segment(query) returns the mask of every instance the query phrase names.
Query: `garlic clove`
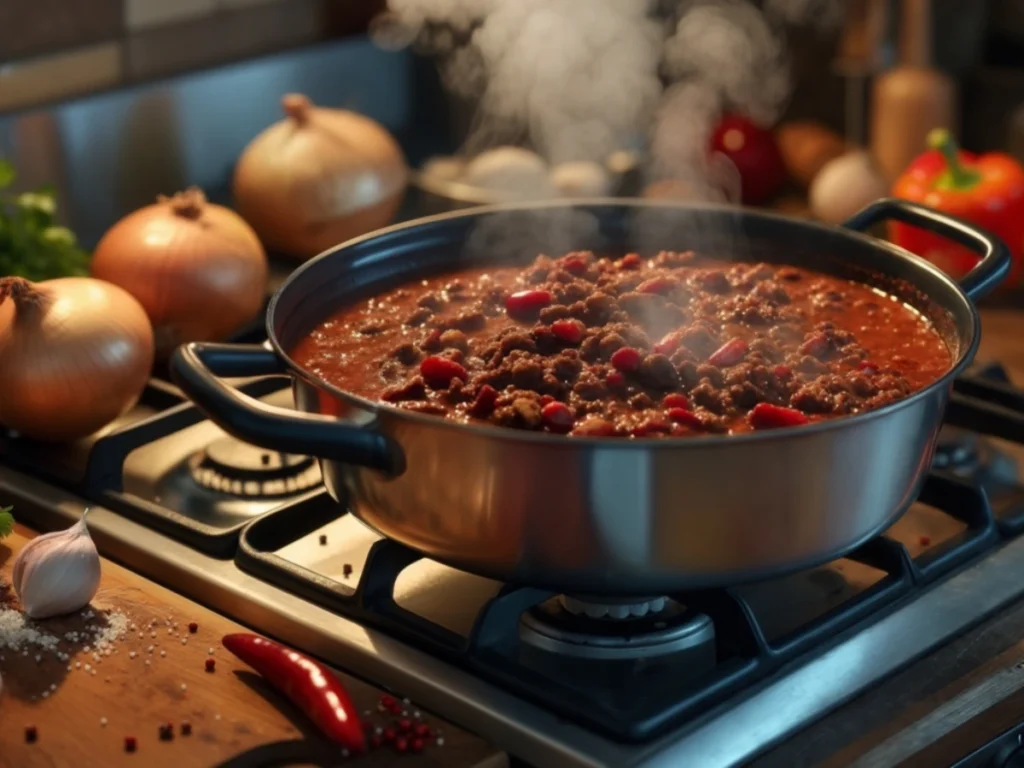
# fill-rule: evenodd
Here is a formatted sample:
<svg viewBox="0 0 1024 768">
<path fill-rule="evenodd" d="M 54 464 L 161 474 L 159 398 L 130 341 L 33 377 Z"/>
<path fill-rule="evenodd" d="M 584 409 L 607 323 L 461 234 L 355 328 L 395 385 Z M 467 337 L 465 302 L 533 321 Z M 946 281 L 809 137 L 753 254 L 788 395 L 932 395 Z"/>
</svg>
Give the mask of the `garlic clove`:
<svg viewBox="0 0 1024 768">
<path fill-rule="evenodd" d="M 73 612 L 87 605 L 95 595 L 100 581 L 100 557 L 86 525 L 87 509 L 79 521 L 65 530 L 42 535 L 32 540 L 21 550 L 13 566 L 12 583 L 26 614 L 33 619 L 41 619 Z"/>
</svg>

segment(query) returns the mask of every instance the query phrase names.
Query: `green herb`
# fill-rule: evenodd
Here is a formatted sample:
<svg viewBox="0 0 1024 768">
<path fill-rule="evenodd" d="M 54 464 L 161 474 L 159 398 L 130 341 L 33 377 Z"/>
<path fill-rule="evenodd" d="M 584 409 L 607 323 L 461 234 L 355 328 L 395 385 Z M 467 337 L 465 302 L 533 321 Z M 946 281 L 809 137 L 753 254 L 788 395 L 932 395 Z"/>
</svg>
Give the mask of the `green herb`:
<svg viewBox="0 0 1024 768">
<path fill-rule="evenodd" d="M 3 193 L 14 182 L 16 175 L 12 165 L 0 157 L 0 276 L 18 276 L 37 281 L 66 276 L 79 276 L 87 274 L 89 254 L 77 245 L 76 238 L 70 230 L 55 223 L 56 199 L 53 189 L 45 188 L 19 194 Z"/>
<path fill-rule="evenodd" d="M 0 508 L 0 539 L 10 535 L 13 531 L 14 527 L 14 518 L 11 512 L 13 507 L 9 506 L 4 508 Z"/>
</svg>

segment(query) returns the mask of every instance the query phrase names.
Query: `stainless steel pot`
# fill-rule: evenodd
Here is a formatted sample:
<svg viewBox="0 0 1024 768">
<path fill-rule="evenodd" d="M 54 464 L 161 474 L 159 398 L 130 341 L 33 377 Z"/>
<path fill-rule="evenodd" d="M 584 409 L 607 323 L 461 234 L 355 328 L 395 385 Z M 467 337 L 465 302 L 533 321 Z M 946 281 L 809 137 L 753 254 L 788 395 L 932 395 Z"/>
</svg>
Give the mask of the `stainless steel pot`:
<svg viewBox="0 0 1024 768">
<path fill-rule="evenodd" d="M 268 310 L 268 346 L 189 344 L 176 351 L 171 368 L 176 383 L 221 427 L 244 441 L 278 451 L 319 456 L 328 490 L 368 526 L 436 560 L 487 576 L 575 593 L 647 595 L 754 580 L 837 558 L 892 524 L 913 501 L 928 468 L 953 377 L 972 360 L 979 338 L 979 319 L 972 301 L 990 291 L 1008 273 L 1010 257 L 1003 243 L 974 227 L 919 206 L 888 199 L 872 205 L 840 229 L 749 210 L 646 201 L 605 201 L 475 209 L 411 222 L 342 244 L 300 267 L 273 297 Z M 582 439 L 452 422 L 367 400 L 335 388 L 294 364 L 287 352 L 315 324 L 344 304 L 421 275 L 495 259 L 531 258 L 539 251 L 556 253 L 574 248 L 650 251 L 688 248 L 740 258 L 799 264 L 876 284 L 934 317 L 956 360 L 947 376 L 905 400 L 876 411 L 788 430 L 686 439 Z M 894 246 L 856 232 L 890 218 L 936 231 L 978 251 L 982 259 L 959 285 L 926 262 Z M 292 376 L 298 413 L 266 406 L 238 392 L 221 378 L 285 373 Z"/>
</svg>

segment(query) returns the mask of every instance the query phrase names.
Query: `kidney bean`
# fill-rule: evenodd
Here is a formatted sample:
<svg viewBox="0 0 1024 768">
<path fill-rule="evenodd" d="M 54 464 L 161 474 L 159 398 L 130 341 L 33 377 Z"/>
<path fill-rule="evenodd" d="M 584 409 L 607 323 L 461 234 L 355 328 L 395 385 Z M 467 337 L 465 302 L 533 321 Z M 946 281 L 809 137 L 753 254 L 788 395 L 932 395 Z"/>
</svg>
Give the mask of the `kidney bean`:
<svg viewBox="0 0 1024 768">
<path fill-rule="evenodd" d="M 697 416 L 691 411 L 686 408 L 680 407 L 673 407 L 668 409 L 667 414 L 671 420 L 683 426 L 696 430 L 703 429 L 703 424 Z"/>
<path fill-rule="evenodd" d="M 878 373 L 880 369 L 875 363 L 864 360 L 858 363 L 856 367 L 859 370 L 863 372 L 867 375 L 873 375 Z"/>
<path fill-rule="evenodd" d="M 669 277 L 655 277 L 642 282 L 635 290 L 640 293 L 657 294 L 667 294 L 674 290 L 680 285 L 677 279 Z"/>
<path fill-rule="evenodd" d="M 556 401 L 545 404 L 541 411 L 542 420 L 544 425 L 549 431 L 560 434 L 564 434 L 570 432 L 574 426 L 575 420 L 572 410 L 566 404 Z"/>
<path fill-rule="evenodd" d="M 667 334 L 653 346 L 654 351 L 661 354 L 669 355 L 678 349 L 681 344 L 682 338 L 682 332 L 678 331 L 672 331 Z"/>
<path fill-rule="evenodd" d="M 656 418 L 652 418 L 635 427 L 631 430 L 631 434 L 635 437 L 644 437 L 654 435 L 670 433 L 672 428 L 669 423 Z"/>
<path fill-rule="evenodd" d="M 609 387 L 618 388 L 624 387 L 625 383 L 625 376 L 619 371 L 615 370 L 610 372 L 606 375 L 605 380 Z"/>
<path fill-rule="evenodd" d="M 466 369 L 460 364 L 448 358 L 434 355 L 426 358 L 420 363 L 420 373 L 429 385 L 435 388 L 447 387 L 454 378 L 465 380 L 469 377 Z"/>
<path fill-rule="evenodd" d="M 748 419 L 753 429 L 770 429 L 797 426 L 806 424 L 810 421 L 805 414 L 795 409 L 761 402 L 749 412 Z"/>
<path fill-rule="evenodd" d="M 829 350 L 829 341 L 823 334 L 817 333 L 809 336 L 805 340 L 799 347 L 799 352 L 816 358 L 820 358 Z"/>
<path fill-rule="evenodd" d="M 582 274 L 586 272 L 588 264 L 586 257 L 581 254 L 572 253 L 567 255 L 560 260 L 560 266 L 566 271 L 576 275 Z"/>
<path fill-rule="evenodd" d="M 612 354 L 610 360 L 611 364 L 618 370 L 627 373 L 636 371 L 640 366 L 644 356 L 637 349 L 630 347 L 621 347 Z"/>
<path fill-rule="evenodd" d="M 793 375 L 792 369 L 789 366 L 782 364 L 774 366 L 773 371 L 776 376 L 781 379 L 787 379 Z"/>
<path fill-rule="evenodd" d="M 550 327 L 553 334 L 560 340 L 568 344 L 576 345 L 582 341 L 586 327 L 580 320 L 572 318 L 555 320 Z"/>
<path fill-rule="evenodd" d="M 663 398 L 662 403 L 663 407 L 668 408 L 681 408 L 688 411 L 690 405 L 687 397 L 681 393 L 669 393 Z"/>
<path fill-rule="evenodd" d="M 741 361 L 746 354 L 748 349 L 748 343 L 742 339 L 734 338 L 724 344 L 711 354 L 707 362 L 712 365 L 719 367 L 725 367 L 734 365 Z"/>
<path fill-rule="evenodd" d="M 618 262 L 618 268 L 625 270 L 630 270 L 639 269 L 642 264 L 642 260 L 639 254 L 631 253 L 622 257 Z"/>
<path fill-rule="evenodd" d="M 505 304 L 506 310 L 509 316 L 519 319 L 530 319 L 536 316 L 541 309 L 551 304 L 553 299 L 552 293 L 546 290 L 536 289 L 534 290 L 526 290 L 514 293 L 507 297 Z"/>
</svg>

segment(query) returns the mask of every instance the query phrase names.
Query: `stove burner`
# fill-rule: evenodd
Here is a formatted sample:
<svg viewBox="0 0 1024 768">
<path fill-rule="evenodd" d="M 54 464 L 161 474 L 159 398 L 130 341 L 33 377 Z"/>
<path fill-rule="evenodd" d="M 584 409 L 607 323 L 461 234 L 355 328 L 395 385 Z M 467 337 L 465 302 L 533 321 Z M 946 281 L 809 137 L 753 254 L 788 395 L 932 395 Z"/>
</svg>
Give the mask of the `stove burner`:
<svg viewBox="0 0 1024 768">
<path fill-rule="evenodd" d="M 978 434 L 954 427 L 944 426 L 940 431 L 932 464 L 934 469 L 964 470 L 969 471 L 977 467 L 979 460 L 979 446 L 980 442 Z"/>
<path fill-rule="evenodd" d="M 649 601 L 618 602 L 604 598 L 602 604 L 565 597 L 558 597 L 529 609 L 520 619 L 519 636 L 526 645 L 534 649 L 572 658 L 608 661 L 625 661 L 646 660 L 670 656 L 702 646 L 714 653 L 714 625 L 706 615 L 693 612 L 675 601 L 662 598 Z M 607 606 L 648 605 L 647 614 L 620 620 L 574 613 L 566 606 L 567 601 L 571 605 Z M 658 612 L 650 611 L 651 604 L 662 602 Z"/>
<path fill-rule="evenodd" d="M 217 492 L 247 498 L 274 498 L 295 495 L 316 486 L 322 480 L 318 467 L 313 458 L 268 451 L 239 441 L 231 437 L 224 437 L 212 443 L 203 451 L 193 456 L 189 461 L 190 474 L 199 486 Z"/>
<path fill-rule="evenodd" d="M 661 597 L 657 598 L 622 600 L 605 598 L 577 597 L 566 595 L 560 595 L 558 599 L 563 608 L 574 615 L 598 619 L 607 618 L 613 620 L 629 620 L 645 616 L 649 613 L 659 613 L 665 609 L 667 602 L 667 598 Z"/>
</svg>

